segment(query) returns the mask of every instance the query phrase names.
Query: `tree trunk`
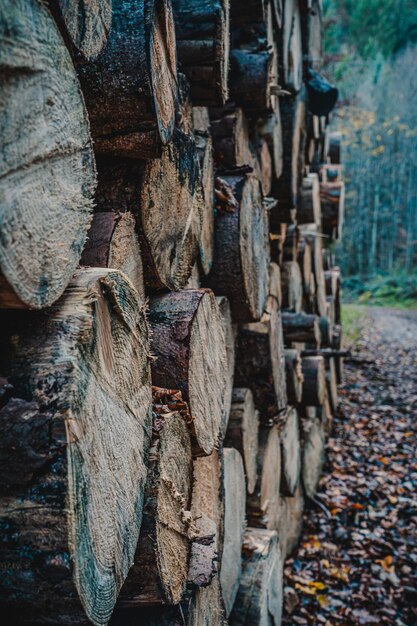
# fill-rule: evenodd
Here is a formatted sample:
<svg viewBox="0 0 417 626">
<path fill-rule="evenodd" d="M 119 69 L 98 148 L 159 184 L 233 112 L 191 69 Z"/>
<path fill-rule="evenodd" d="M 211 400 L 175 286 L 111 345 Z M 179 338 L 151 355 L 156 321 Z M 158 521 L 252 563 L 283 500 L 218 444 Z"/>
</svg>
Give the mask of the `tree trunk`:
<svg viewBox="0 0 417 626">
<path fill-rule="evenodd" d="M 281 277 L 282 285 L 282 305 L 285 310 L 297 313 L 301 312 L 303 300 L 303 288 L 301 272 L 297 261 L 291 261 L 289 262 L 285 262 L 282 267 Z"/>
<path fill-rule="evenodd" d="M 316 492 L 319 480 L 321 475 L 325 457 L 325 437 L 323 424 L 320 418 L 312 416 L 307 418 L 302 418 L 302 437 L 303 441 L 302 448 L 302 476 L 304 489 L 307 497 L 313 498 Z"/>
<path fill-rule="evenodd" d="M 4 566 L 0 585 L 1 605 L 16 622 L 105 626 L 109 620 L 119 591 L 133 562 L 141 521 L 150 430 L 151 400 L 148 329 L 144 309 L 131 286 L 118 271 L 91 269 L 77 272 L 62 298 L 50 310 L 48 316 L 14 312 L 6 318 L 2 338 L 2 368 L 13 387 L 13 396 L 0 412 L 0 427 L 2 431 L 0 516 L 2 520 L 1 559 Z"/>
<path fill-rule="evenodd" d="M 223 105 L 228 97 L 229 53 L 229 0 L 172 0 L 175 17 L 176 35 L 179 62 L 190 83 L 192 100 L 195 104 L 204 106 Z"/>
<path fill-rule="evenodd" d="M 216 179 L 216 189 L 219 208 L 215 224 L 215 242 L 213 267 L 207 282 L 217 295 L 224 295 L 228 297 L 234 322 L 245 323 L 256 321 L 261 317 L 267 296 L 269 263 L 269 235 L 267 210 L 262 203 L 259 181 L 251 176 L 228 176 L 223 179 Z"/>
<path fill-rule="evenodd" d="M 153 427 L 144 502 L 143 519 L 133 565 L 121 590 L 118 603 L 121 608 L 129 608 L 159 604 L 178 604 L 182 596 L 187 578 L 190 553 L 189 527 L 190 521 L 189 509 L 191 492 L 192 463 L 190 437 L 185 419 L 180 413 L 173 412 L 158 401 L 154 406 Z"/>
<path fill-rule="evenodd" d="M 173 142 L 163 150 L 162 158 L 150 160 L 146 162 L 129 159 L 102 158 L 98 161 L 99 175 L 99 186 L 97 196 L 98 211 L 129 211 L 134 214 L 143 259 L 145 284 L 148 288 L 154 290 L 168 289 L 177 290 L 185 286 L 191 274 L 199 249 L 203 218 L 205 209 L 201 191 L 200 172 L 194 140 L 176 130 Z"/>
<path fill-rule="evenodd" d="M 271 530 L 279 530 L 281 515 L 282 511 L 281 506 L 280 486 L 281 482 L 281 456 L 280 437 L 278 426 L 274 425 L 272 427 L 261 425 L 259 432 L 258 457 L 258 480 L 253 494 L 249 495 L 247 499 L 247 521 L 248 525 L 260 528 L 265 528 Z"/>
<path fill-rule="evenodd" d="M 226 343 L 221 314 L 215 298 L 211 291 L 207 289 L 174 292 L 152 298 L 150 302 L 149 319 L 152 331 L 151 344 L 152 354 L 156 357 L 151 363 L 153 385 L 180 390 L 189 405 L 192 422 L 194 454 L 210 454 L 218 440 L 223 415 L 228 374 L 227 365 Z"/>
<path fill-rule="evenodd" d="M 91 128 L 96 152 L 136 158 L 151 158 L 158 156 L 162 145 L 166 145 L 172 137 L 178 100 L 174 22 L 169 0 L 113 0 L 112 22 L 107 44 L 94 62 L 80 64 L 78 68 L 91 124 Z"/>
<path fill-rule="evenodd" d="M 320 347 L 320 332 L 318 318 L 314 315 L 302 313 L 297 314 L 293 313 L 282 313 L 282 322 L 284 337 L 284 342 L 287 347 L 291 347 L 292 343 L 308 343 L 316 347 Z"/>
<path fill-rule="evenodd" d="M 257 477 L 258 430 L 259 428 L 259 413 L 255 408 L 253 396 L 250 389 L 242 388 L 234 388 L 233 393 L 232 404 L 227 433 L 224 442 L 225 447 L 233 447 L 239 451 L 244 462 L 247 490 L 249 494 L 252 494 L 255 488 Z"/>
<path fill-rule="evenodd" d="M 50 7 L 55 16 L 64 36 L 68 39 L 69 47 L 74 56 L 79 56 L 85 60 L 91 60 L 98 56 L 98 55 L 106 44 L 112 21 L 112 0 L 83 0 L 80 2 L 77 0 L 59 0 L 56 2 L 49 0 Z"/>
<path fill-rule="evenodd" d="M 294 496 L 299 482 L 301 465 L 301 456 L 300 439 L 298 414 L 296 408 L 290 407 L 285 417 L 284 424 L 281 431 L 282 469 L 281 476 L 281 493 L 286 496 Z"/>
<path fill-rule="evenodd" d="M 325 400 L 326 390 L 326 382 L 324 358 L 321 356 L 313 356 L 309 357 L 303 357 L 302 362 L 302 371 L 304 379 L 303 383 L 302 404 L 305 406 L 321 406 Z"/>
<path fill-rule="evenodd" d="M 243 543 L 243 556 L 242 577 L 234 608 L 229 620 L 230 626 L 277 626 L 281 623 L 283 600 L 283 560 L 278 543 L 278 536 L 276 532 L 257 528 L 248 528 L 245 532 Z"/>
<path fill-rule="evenodd" d="M 88 239 L 83 251 L 80 263 L 85 266 L 92 267 L 107 267 L 119 270 L 127 276 L 138 293 L 141 302 L 145 301 L 143 273 L 143 267 L 138 238 L 136 233 L 134 216 L 128 212 L 124 213 L 104 212 L 95 214 L 88 234 Z"/>
<path fill-rule="evenodd" d="M 314 224 L 320 227 L 321 221 L 320 186 L 318 175 L 313 172 L 306 177 L 303 178 L 297 208 L 297 222 L 300 224 Z"/>
<path fill-rule="evenodd" d="M 220 574 L 220 582 L 225 609 L 226 617 L 230 616 L 239 586 L 241 574 L 241 554 L 245 524 L 245 508 L 246 500 L 245 496 L 246 490 L 243 464 L 242 459 L 238 451 L 232 448 L 224 448 L 224 482 L 225 502 L 224 525 L 224 542 Z"/>
<path fill-rule="evenodd" d="M 1 214 L 0 237 L 0 274 L 3 278 L 0 296 L 0 306 L 38 309 L 49 306 L 62 294 L 78 264 L 87 233 L 96 181 L 94 160 L 86 113 L 81 92 L 71 60 L 51 15 L 43 3 L 33 0 L 3 0 L 1 8 L 0 39 L 2 75 L 0 81 L 0 125 L 2 129 L 2 161 L 0 167 L 0 192 Z"/>
<path fill-rule="evenodd" d="M 219 296 L 217 300 L 223 323 L 223 328 L 225 337 L 226 345 L 227 371 L 226 390 L 224 396 L 224 400 L 223 417 L 221 427 L 221 439 L 223 439 L 227 430 L 232 401 L 234 378 L 237 331 L 236 327 L 232 322 L 230 307 L 228 300 L 225 296 Z"/>
<path fill-rule="evenodd" d="M 301 403 L 303 383 L 303 378 L 300 354 L 298 350 L 294 349 L 285 349 L 285 361 L 286 377 L 288 401 L 290 405 Z"/>
</svg>

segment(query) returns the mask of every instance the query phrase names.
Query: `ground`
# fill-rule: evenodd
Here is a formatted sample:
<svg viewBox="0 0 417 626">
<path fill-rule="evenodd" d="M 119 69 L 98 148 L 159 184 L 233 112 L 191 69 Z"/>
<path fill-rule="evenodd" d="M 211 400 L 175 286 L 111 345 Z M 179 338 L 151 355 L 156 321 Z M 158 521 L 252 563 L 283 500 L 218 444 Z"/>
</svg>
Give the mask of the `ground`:
<svg viewBox="0 0 417 626">
<path fill-rule="evenodd" d="M 352 347 L 352 357 L 345 365 L 345 380 L 340 392 L 340 408 L 335 418 L 327 452 L 327 466 L 316 496 L 306 512 L 300 546 L 286 564 L 284 624 L 291 626 L 301 624 L 331 626 L 374 625 L 417 626 L 417 456 L 417 311 L 362 307 L 347 311 L 349 340 Z"/>
</svg>

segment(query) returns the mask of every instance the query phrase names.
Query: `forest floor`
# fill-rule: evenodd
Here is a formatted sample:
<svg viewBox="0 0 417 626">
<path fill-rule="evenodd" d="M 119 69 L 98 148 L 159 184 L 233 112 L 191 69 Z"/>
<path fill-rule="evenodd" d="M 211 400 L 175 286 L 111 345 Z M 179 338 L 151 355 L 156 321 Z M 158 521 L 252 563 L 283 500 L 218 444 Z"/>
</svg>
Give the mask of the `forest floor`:
<svg viewBox="0 0 417 626">
<path fill-rule="evenodd" d="M 417 312 L 373 307 L 359 307 L 363 312 L 359 314 L 356 308 L 348 327 L 352 357 L 345 365 L 345 379 L 340 391 L 340 407 L 335 419 L 327 451 L 327 464 L 315 500 L 309 503 L 305 516 L 303 533 L 299 547 L 286 564 L 284 625 L 342 626 L 373 625 L 417 626 L 417 336 Z"/>
</svg>

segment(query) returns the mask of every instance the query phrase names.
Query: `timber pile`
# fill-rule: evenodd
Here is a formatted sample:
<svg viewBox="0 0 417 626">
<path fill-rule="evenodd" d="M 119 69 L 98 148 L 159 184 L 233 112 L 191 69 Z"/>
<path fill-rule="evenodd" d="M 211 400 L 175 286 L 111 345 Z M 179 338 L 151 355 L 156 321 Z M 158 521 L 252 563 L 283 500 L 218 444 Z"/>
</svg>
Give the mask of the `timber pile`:
<svg viewBox="0 0 417 626">
<path fill-rule="evenodd" d="M 0 362 L 0 608 L 11 624 L 75 626 L 137 625 L 278 626 L 281 620 L 283 560 L 298 542 L 304 503 L 314 497 L 342 373 L 339 269 L 335 267 L 329 243 L 342 234 L 344 189 L 340 161 L 340 137 L 329 133 L 329 116 L 338 92 L 320 74 L 322 50 L 322 2 L 309 0 L 50 0 L 4 0 L 0 9 L 1 121 L 2 130 L 0 256 L 1 357 Z"/>
</svg>

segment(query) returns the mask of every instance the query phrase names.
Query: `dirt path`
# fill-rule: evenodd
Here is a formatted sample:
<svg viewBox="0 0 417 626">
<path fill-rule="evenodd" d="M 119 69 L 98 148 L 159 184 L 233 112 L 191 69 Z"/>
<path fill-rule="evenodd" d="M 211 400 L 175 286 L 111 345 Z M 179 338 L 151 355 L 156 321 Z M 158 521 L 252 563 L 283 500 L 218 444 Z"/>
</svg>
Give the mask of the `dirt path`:
<svg viewBox="0 0 417 626">
<path fill-rule="evenodd" d="M 398 626 L 417 626 L 417 462 L 416 453 L 417 431 L 417 312 L 373 308 L 367 310 L 360 337 L 353 349 L 355 360 L 345 366 L 345 381 L 340 394 L 340 410 L 335 419 L 333 432 L 328 447 L 328 459 L 325 476 L 321 480 L 316 503 L 312 502 L 305 518 L 304 530 L 300 547 L 287 564 L 284 624 L 343 625 L 388 624 Z"/>
</svg>

